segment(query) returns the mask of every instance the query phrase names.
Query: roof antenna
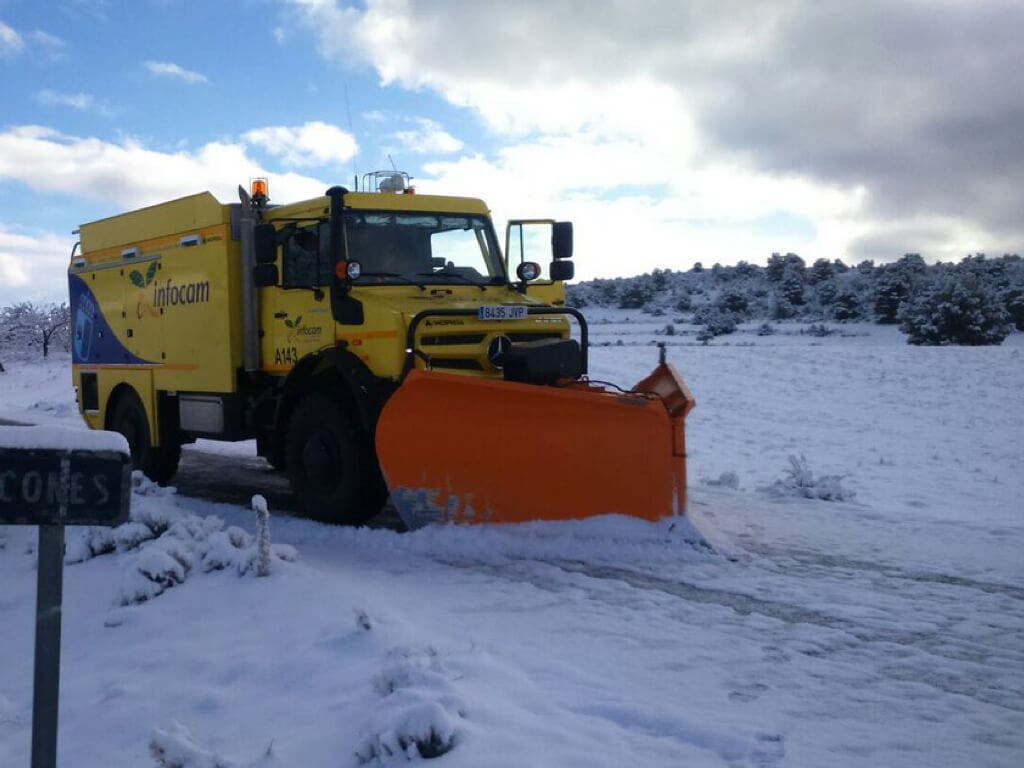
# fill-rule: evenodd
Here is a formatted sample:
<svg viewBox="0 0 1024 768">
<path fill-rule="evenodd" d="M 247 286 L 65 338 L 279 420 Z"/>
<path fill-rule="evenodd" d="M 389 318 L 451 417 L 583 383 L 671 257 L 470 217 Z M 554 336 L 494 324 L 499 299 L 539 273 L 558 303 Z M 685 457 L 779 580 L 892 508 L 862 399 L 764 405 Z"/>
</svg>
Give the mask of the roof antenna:
<svg viewBox="0 0 1024 768">
<path fill-rule="evenodd" d="M 344 95 L 347 121 L 349 132 L 353 139 L 355 146 L 355 150 L 352 157 L 352 167 L 355 191 L 358 191 L 358 173 L 357 166 L 358 146 L 353 127 L 350 108 L 347 81 L 343 83 L 344 89 Z"/>
<path fill-rule="evenodd" d="M 387 154 L 387 157 L 392 166 L 393 171 L 397 173 L 398 171 L 396 166 L 390 154 Z"/>
</svg>

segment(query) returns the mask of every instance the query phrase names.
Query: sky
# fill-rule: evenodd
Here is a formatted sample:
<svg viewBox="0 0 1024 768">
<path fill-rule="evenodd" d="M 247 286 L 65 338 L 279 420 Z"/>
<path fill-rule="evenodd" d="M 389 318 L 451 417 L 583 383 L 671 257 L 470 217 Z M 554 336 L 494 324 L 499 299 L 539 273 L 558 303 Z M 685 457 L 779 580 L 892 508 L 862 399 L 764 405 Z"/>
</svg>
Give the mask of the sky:
<svg viewBox="0 0 1024 768">
<path fill-rule="evenodd" d="M 1023 46 L 1024 2 L 946 0 L 850 2 L 694 0 L 520 0 L 510 3 L 451 0 L 226 0 L 217 3 L 180 0 L 0 0 L 0 302 L 61 299 L 68 258 L 79 224 L 206 189 L 232 203 L 237 185 L 266 175 L 273 202 L 285 203 L 322 194 L 327 187 L 392 165 L 413 175 L 418 192 L 478 196 L 488 201 L 500 231 L 509 217 L 549 217 L 574 221 L 576 279 L 622 276 L 716 262 L 764 264 L 772 252 L 796 252 L 804 258 L 889 261 L 913 251 L 932 261 L 1024 250 Z"/>
</svg>

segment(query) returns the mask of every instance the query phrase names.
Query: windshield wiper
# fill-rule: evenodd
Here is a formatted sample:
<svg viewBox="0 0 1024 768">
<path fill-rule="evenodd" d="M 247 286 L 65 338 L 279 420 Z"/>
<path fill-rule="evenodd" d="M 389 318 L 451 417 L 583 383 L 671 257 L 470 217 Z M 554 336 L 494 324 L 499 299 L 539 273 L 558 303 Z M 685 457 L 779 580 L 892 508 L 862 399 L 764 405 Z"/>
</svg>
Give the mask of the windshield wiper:
<svg viewBox="0 0 1024 768">
<path fill-rule="evenodd" d="M 401 282 L 401 284 L 409 285 L 413 285 L 417 287 L 422 291 L 426 291 L 426 286 L 418 281 L 413 281 L 398 273 L 378 271 L 370 272 L 362 271 L 359 277 L 375 277 L 398 278 Z"/>
<path fill-rule="evenodd" d="M 445 271 L 440 271 L 438 272 L 426 272 L 416 273 L 420 276 L 435 277 L 448 277 L 457 278 L 463 281 L 467 284 L 477 287 L 482 291 L 486 291 L 486 285 L 476 281 L 464 275 L 458 273 Z"/>
</svg>

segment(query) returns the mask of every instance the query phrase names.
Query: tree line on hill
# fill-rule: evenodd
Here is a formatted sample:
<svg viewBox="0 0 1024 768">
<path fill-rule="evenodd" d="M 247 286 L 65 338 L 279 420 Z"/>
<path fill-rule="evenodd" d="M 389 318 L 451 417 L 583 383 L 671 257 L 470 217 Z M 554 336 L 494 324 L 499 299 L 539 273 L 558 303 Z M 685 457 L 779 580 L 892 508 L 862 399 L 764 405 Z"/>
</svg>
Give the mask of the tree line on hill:
<svg viewBox="0 0 1024 768">
<path fill-rule="evenodd" d="M 1016 253 L 990 259 L 983 254 L 969 255 L 959 262 L 927 265 L 919 254 L 907 253 L 893 263 L 878 264 L 868 260 L 852 267 L 839 260 L 820 259 L 808 266 L 799 255 L 774 253 L 763 267 L 742 261 L 730 267 L 717 264 L 707 269 L 697 262 L 689 271 L 660 270 L 629 278 L 599 279 L 569 285 L 566 302 L 575 307 L 612 307 L 641 310 L 654 316 L 671 316 L 677 321 L 701 325 L 703 339 L 733 332 L 739 323 L 755 321 L 858 322 L 898 324 L 912 344 L 1000 344 L 1010 332 L 1024 330 L 1024 262 Z"/>
</svg>

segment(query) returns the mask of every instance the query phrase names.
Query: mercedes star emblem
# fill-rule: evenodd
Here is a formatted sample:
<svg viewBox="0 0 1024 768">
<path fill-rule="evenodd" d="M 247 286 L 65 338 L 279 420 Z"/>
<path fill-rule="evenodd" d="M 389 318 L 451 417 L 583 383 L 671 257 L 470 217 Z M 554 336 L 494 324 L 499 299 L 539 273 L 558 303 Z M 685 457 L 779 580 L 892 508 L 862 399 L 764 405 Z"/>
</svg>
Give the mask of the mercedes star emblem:
<svg viewBox="0 0 1024 768">
<path fill-rule="evenodd" d="M 512 346 L 511 340 L 507 336 L 499 335 L 493 338 L 490 342 L 487 349 L 487 358 L 491 365 L 496 369 L 501 369 L 506 355 Z"/>
</svg>

